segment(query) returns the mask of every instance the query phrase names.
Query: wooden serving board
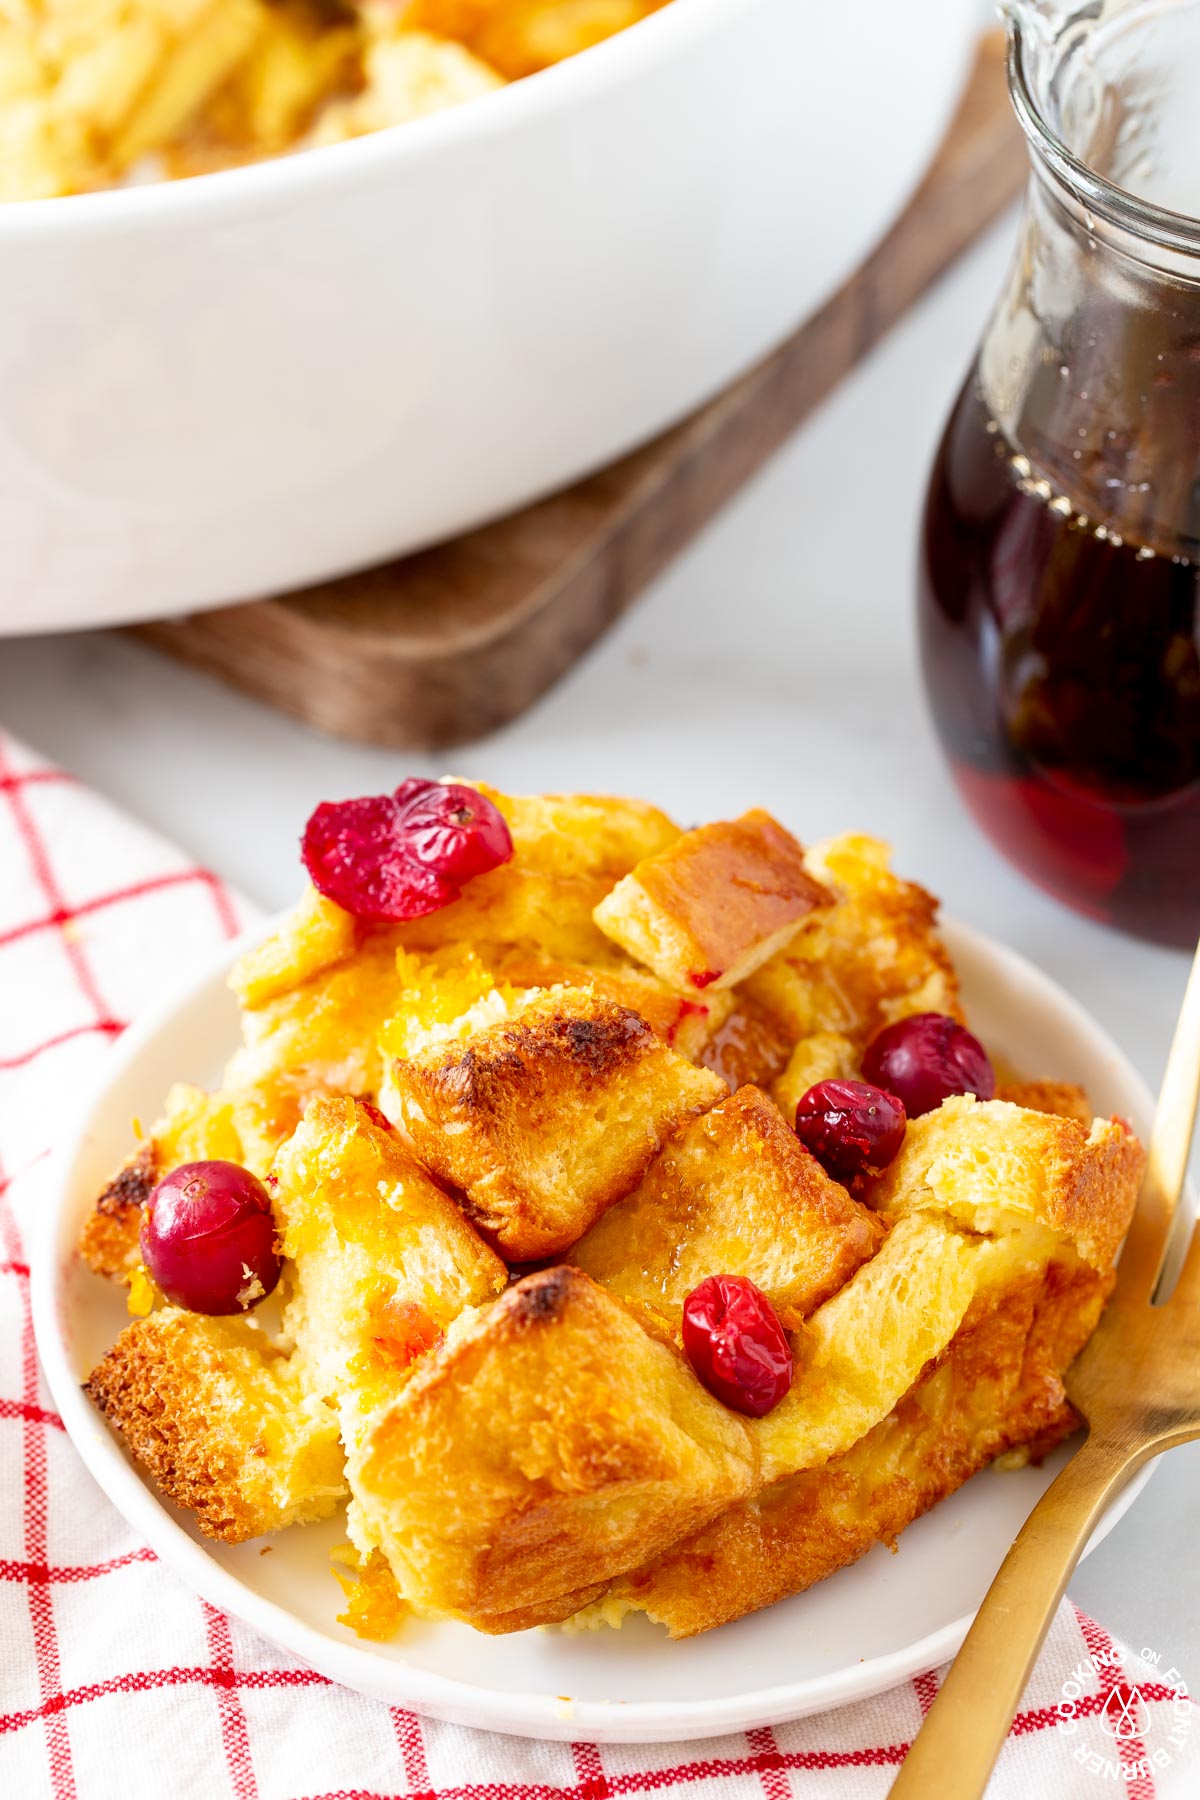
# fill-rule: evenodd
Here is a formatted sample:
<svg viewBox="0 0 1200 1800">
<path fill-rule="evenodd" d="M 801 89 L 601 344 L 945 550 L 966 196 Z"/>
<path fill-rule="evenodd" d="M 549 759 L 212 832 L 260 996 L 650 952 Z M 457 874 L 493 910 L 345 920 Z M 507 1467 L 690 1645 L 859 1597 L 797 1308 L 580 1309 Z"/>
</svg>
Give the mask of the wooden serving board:
<svg viewBox="0 0 1200 1800">
<path fill-rule="evenodd" d="M 924 182 L 891 232 L 849 282 L 775 353 L 689 418 L 635 453 L 549 499 L 436 548 L 348 577 L 279 597 L 130 628 L 136 636 L 329 733 L 378 746 L 429 750 L 479 738 L 517 716 L 563 674 L 1019 191 L 1027 163 L 1004 87 L 1002 37 L 988 34 L 953 125 Z"/>
</svg>

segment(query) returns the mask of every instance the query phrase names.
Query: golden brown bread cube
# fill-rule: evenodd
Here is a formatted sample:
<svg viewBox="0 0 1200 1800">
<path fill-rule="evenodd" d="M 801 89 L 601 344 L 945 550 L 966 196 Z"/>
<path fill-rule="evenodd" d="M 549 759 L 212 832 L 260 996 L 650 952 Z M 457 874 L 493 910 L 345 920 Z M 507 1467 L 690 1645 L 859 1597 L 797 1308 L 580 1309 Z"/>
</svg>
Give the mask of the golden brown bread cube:
<svg viewBox="0 0 1200 1800">
<path fill-rule="evenodd" d="M 748 1276 L 768 1296 L 786 1329 L 792 1329 L 835 1292 L 876 1249 L 884 1232 L 879 1218 L 830 1178 L 799 1142 L 772 1102 L 758 1089 L 748 1085 L 675 1133 L 632 1195 L 608 1209 L 572 1252 L 572 1261 L 625 1302 L 646 1309 L 677 1328 L 687 1294 L 714 1272 Z"/>
<path fill-rule="evenodd" d="M 219 1319 L 167 1307 L 128 1325 L 90 1376 L 85 1389 L 168 1499 L 193 1512 L 204 1534 L 231 1543 L 330 1515 L 345 1492 L 337 1415 L 304 1389 L 294 1362 L 275 1352 L 266 1336 L 248 1318 Z"/>
<path fill-rule="evenodd" d="M 658 1038 L 641 1017 L 585 988 L 524 994 L 506 1005 L 497 995 L 465 1017 L 479 1025 L 464 1036 L 431 1034 L 430 1048 L 410 1058 L 394 1060 L 379 1103 L 402 1128 L 419 1157 L 440 1180 L 453 1184 L 470 1216 L 512 1262 L 554 1256 L 575 1242 L 608 1206 L 631 1191 L 675 1127 L 713 1104 L 727 1092 L 719 1077 L 690 1063 Z"/>
<path fill-rule="evenodd" d="M 1144 1148 L 1121 1122 L 1094 1120 L 1089 1131 L 1075 1121 L 996 1100 L 985 1103 L 964 1095 L 947 1100 L 935 1111 L 910 1121 L 902 1151 L 871 1192 L 871 1205 L 887 1219 L 936 1212 L 966 1230 L 999 1236 L 1022 1234 L 1035 1250 L 1050 1242 L 1067 1242 L 1094 1270 L 1109 1270 L 1132 1215 L 1145 1162 Z"/>
<path fill-rule="evenodd" d="M 347 960 L 370 934 L 369 930 L 309 884 L 277 930 L 244 954 L 233 968 L 228 982 L 243 1009 L 252 1011 L 317 975 Z"/>
<path fill-rule="evenodd" d="M 807 870 L 802 847 L 767 813 L 756 808 L 735 820 L 698 827 L 637 866 L 595 909 L 595 920 L 618 945 L 669 984 L 685 992 L 735 986 L 790 940 L 801 920 L 831 904 L 831 896 Z"/>
<path fill-rule="evenodd" d="M 755 1485 L 755 1460 L 744 1422 L 706 1394 L 677 1351 L 651 1338 L 624 1307 L 578 1271 L 561 1266 L 526 1277 L 483 1313 L 465 1316 L 417 1370 L 392 1409 L 377 1424 L 358 1479 L 359 1501 L 409 1600 L 481 1624 L 521 1606 L 526 1621 L 563 1616 L 560 1597 L 589 1589 L 697 1527 Z"/>
<path fill-rule="evenodd" d="M 840 1290 L 816 1309 L 793 1337 L 796 1365 L 791 1389 L 767 1416 L 747 1422 L 759 1450 L 763 1482 L 824 1462 L 849 1448 L 891 1410 L 928 1362 L 943 1354 L 981 1286 L 1005 1274 L 1011 1260 L 999 1246 L 969 1237 L 941 1219 L 922 1214 L 894 1221 L 876 1254 L 863 1263 Z"/>
<path fill-rule="evenodd" d="M 348 1448 L 357 1418 L 390 1397 L 463 1308 L 483 1303 L 503 1290 L 507 1269 L 391 1131 L 352 1099 L 312 1100 L 297 1131 L 284 1146 L 275 1163 L 274 1201 L 283 1220 L 283 1252 L 295 1268 L 294 1290 L 284 1315 L 309 1387 L 341 1408 Z"/>
<path fill-rule="evenodd" d="M 837 1033 L 851 1038 L 859 1050 L 888 1022 L 920 1011 L 940 1011 L 961 1019 L 957 980 L 949 957 L 936 931 L 937 901 L 921 888 L 890 873 L 888 846 L 865 836 L 847 835 L 810 849 L 805 861 L 810 874 L 832 892 L 837 903 L 802 922 L 789 943 L 749 977 L 746 992 L 784 1023 L 794 1042 L 813 1033 Z"/>
</svg>

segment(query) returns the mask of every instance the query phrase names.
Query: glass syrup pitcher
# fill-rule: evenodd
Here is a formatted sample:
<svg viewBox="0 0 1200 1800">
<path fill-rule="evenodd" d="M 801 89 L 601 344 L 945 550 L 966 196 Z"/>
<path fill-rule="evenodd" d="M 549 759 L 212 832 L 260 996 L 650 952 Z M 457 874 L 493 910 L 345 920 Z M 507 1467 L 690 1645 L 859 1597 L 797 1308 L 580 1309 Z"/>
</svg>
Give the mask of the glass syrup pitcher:
<svg viewBox="0 0 1200 1800">
<path fill-rule="evenodd" d="M 1031 174 L 1016 258 L 937 453 L 926 502 L 918 577 L 922 663 L 935 722 L 962 795 L 992 840 L 1039 885 L 1088 914 L 1159 942 L 1190 946 L 1200 934 L 1200 0 L 1092 0 L 1086 7 L 1013 0 L 1008 9 L 1010 93 L 1030 146 Z"/>
</svg>

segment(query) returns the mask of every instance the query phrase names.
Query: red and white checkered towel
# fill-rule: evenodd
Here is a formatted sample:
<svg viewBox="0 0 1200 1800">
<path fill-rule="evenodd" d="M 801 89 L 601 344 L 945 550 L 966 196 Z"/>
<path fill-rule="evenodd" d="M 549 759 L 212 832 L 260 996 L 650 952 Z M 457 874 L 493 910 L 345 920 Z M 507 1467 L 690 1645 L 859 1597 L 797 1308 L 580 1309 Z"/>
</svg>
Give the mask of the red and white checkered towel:
<svg viewBox="0 0 1200 1800">
<path fill-rule="evenodd" d="M 99 1492 L 72 1450 L 40 1378 L 31 1326 L 26 1245 L 51 1152 L 78 1092 L 127 1020 L 254 915 L 219 880 L 0 733 L 0 1793 L 7 1799 L 135 1800 L 382 1800 L 589 1800 L 688 1791 L 700 1800 L 835 1800 L 884 1795 L 939 1681 L 934 1671 L 873 1700 L 788 1725 L 696 1743 L 603 1747 L 536 1742 L 445 1726 L 340 1689 L 192 1596 L 137 1538 Z M 1197 1758 L 1169 1745 L 1180 1733 L 1170 1673 L 1142 1681 L 1133 1697 L 1108 1635 L 1064 1603 L 994 1780 L 996 1800 L 1097 1800 L 1106 1793 L 1151 1800 L 1195 1792 Z M 1142 1738 L 1104 1733 L 1119 1711 L 1141 1727 Z"/>
</svg>

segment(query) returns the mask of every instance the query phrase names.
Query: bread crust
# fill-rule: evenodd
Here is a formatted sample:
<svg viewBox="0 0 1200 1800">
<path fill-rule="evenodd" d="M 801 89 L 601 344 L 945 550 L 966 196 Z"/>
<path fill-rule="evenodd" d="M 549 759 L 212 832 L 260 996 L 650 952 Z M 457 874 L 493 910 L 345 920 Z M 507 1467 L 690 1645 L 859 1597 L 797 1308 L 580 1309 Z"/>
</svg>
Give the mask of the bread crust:
<svg viewBox="0 0 1200 1800">
<path fill-rule="evenodd" d="M 243 1161 L 258 1173 L 265 1173 L 265 1165 L 258 1165 L 246 1154 L 238 1128 L 232 1098 L 222 1092 L 211 1094 L 191 1084 L 177 1083 L 168 1092 L 163 1119 L 103 1188 L 81 1231 L 77 1248 L 94 1272 L 115 1279 L 127 1278 L 140 1262 L 139 1235 L 142 1208 L 160 1178 L 184 1162 L 217 1159 Z"/>
<path fill-rule="evenodd" d="M 459 1041 L 440 1042 L 418 1057 L 396 1060 L 380 1102 L 406 1133 L 422 1162 L 457 1191 L 468 1214 L 511 1263 L 557 1256 L 575 1242 L 608 1206 L 631 1191 L 676 1126 L 712 1105 L 728 1091 L 718 1077 L 694 1065 L 661 1041 L 639 1015 L 587 989 L 563 989 L 524 996 L 503 1019 Z"/>
<path fill-rule="evenodd" d="M 336 1416 L 318 1406 L 308 1406 L 285 1358 L 275 1355 L 264 1335 L 245 1319 L 212 1319 L 171 1307 L 128 1325 L 85 1383 L 85 1390 L 169 1500 L 193 1513 L 204 1534 L 230 1544 L 331 1514 L 345 1490 Z"/>
<path fill-rule="evenodd" d="M 718 991 L 696 997 L 682 996 L 644 971 L 620 964 L 608 969 L 521 955 L 499 961 L 496 976 L 520 989 L 563 987 L 584 987 L 638 1014 L 659 1038 L 690 1060 L 703 1060 L 706 1066 L 717 1068 L 706 1050 L 714 1034 L 720 1032 L 734 1007 L 734 996 Z"/>
<path fill-rule="evenodd" d="M 735 820 L 703 826 L 684 834 L 665 850 L 638 865 L 596 908 L 595 920 L 615 942 L 669 984 L 686 992 L 733 987 L 789 940 L 802 919 L 832 903 L 832 895 L 808 872 L 801 845 L 764 810 L 753 809 Z"/>
<path fill-rule="evenodd" d="M 78 1244 L 81 1255 L 95 1273 L 114 1279 L 131 1273 L 140 1260 L 139 1237 L 141 1210 L 159 1178 L 154 1141 L 150 1140 L 141 1145 L 105 1186 L 85 1221 Z"/>
<path fill-rule="evenodd" d="M 1005 1101 L 981 1102 L 964 1095 L 948 1100 L 934 1112 L 910 1121 L 903 1150 L 872 1191 L 870 1204 L 886 1218 L 922 1211 L 940 1213 L 973 1230 L 1003 1232 L 1022 1222 L 1041 1227 L 1048 1236 L 1066 1241 L 1097 1271 L 1109 1270 L 1129 1224 L 1145 1165 L 1145 1151 L 1121 1121 L 1094 1120 L 1089 1131 L 1072 1119 L 1022 1108 Z"/>
</svg>

